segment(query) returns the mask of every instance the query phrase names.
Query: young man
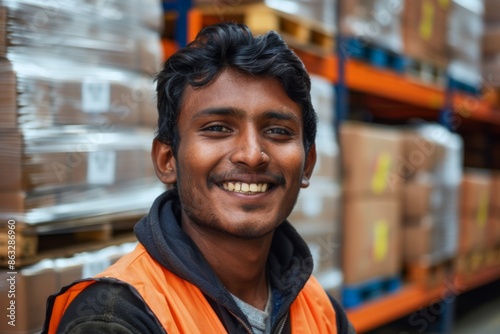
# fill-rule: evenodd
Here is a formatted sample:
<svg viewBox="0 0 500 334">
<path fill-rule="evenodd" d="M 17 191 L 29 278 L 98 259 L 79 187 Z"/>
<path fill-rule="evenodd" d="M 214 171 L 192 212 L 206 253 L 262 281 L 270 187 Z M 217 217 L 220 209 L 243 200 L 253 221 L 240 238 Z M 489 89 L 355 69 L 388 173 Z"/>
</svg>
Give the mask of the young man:
<svg viewBox="0 0 500 334">
<path fill-rule="evenodd" d="M 173 187 L 155 201 L 149 214 L 136 225 L 135 230 L 139 243 L 137 248 L 97 277 L 77 282 L 49 299 L 45 332 L 55 333 L 340 333 L 353 332 L 343 310 L 322 288 L 312 275 L 312 257 L 304 241 L 286 220 L 296 201 L 300 189 L 308 186 L 315 162 L 316 115 L 310 101 L 310 80 L 301 61 L 273 31 L 255 39 L 245 25 L 221 24 L 205 28 L 192 43 L 169 58 L 157 79 L 159 128 L 152 150 L 153 160 L 159 180 Z"/>
</svg>

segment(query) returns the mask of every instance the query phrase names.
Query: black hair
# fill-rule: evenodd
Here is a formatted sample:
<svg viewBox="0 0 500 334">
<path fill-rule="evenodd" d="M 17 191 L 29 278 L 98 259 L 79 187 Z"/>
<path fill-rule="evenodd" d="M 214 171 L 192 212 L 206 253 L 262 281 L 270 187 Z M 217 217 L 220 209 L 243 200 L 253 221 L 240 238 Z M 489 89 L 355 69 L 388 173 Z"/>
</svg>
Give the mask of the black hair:
<svg viewBox="0 0 500 334">
<path fill-rule="evenodd" d="M 189 85 L 195 88 L 204 86 L 210 83 L 224 70 L 230 68 L 255 76 L 271 77 L 279 81 L 289 98 L 301 106 L 304 128 L 304 146 L 307 152 L 315 142 L 317 122 L 317 117 L 311 102 L 310 92 L 311 86 L 310 78 L 302 62 L 298 57 L 286 44 L 278 33 L 271 31 L 255 38 L 246 25 L 234 23 L 221 23 L 209 26 L 200 31 L 194 41 L 171 56 L 165 63 L 163 69 L 156 78 L 157 84 L 158 130 L 156 136 L 158 140 L 171 146 L 176 156 L 180 138 L 177 127 L 177 122 L 185 88 Z"/>
</svg>

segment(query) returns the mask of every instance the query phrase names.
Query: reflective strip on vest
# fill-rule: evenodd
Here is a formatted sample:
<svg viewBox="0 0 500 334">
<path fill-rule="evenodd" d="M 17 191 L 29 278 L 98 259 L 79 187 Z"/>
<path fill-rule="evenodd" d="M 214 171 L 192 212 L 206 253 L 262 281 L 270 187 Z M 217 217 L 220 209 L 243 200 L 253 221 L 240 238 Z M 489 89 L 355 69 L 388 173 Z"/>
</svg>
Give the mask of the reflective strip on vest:
<svg viewBox="0 0 500 334">
<path fill-rule="evenodd" d="M 134 251 L 124 256 L 116 263 L 95 278 L 112 277 L 127 283 L 137 290 L 145 303 L 155 315 L 168 334 L 178 334 L 227 333 L 224 326 L 199 288 L 165 269 L 149 256 L 143 246 L 139 244 Z M 312 276 L 291 306 L 290 313 L 292 333 L 337 334 L 335 311 L 326 293 L 319 283 Z M 64 313 L 69 305 L 80 292 L 95 281 L 91 279 L 73 285 L 67 290 L 57 296 L 53 305 L 48 331 L 49 334 L 56 334 L 57 328 Z"/>
</svg>

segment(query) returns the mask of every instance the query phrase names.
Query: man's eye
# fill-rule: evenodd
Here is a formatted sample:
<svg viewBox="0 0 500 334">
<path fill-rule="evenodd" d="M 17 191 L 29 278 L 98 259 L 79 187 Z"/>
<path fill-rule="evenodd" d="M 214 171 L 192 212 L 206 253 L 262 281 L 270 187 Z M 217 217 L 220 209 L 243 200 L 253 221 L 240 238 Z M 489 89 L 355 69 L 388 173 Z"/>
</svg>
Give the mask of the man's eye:
<svg viewBox="0 0 500 334">
<path fill-rule="evenodd" d="M 272 128 L 267 130 L 266 129 L 266 134 L 284 135 L 291 135 L 291 132 L 283 128 Z"/>
<path fill-rule="evenodd" d="M 228 128 L 224 126 L 220 125 L 214 125 L 207 127 L 203 129 L 203 131 L 218 132 L 230 132 L 232 131 Z"/>
</svg>

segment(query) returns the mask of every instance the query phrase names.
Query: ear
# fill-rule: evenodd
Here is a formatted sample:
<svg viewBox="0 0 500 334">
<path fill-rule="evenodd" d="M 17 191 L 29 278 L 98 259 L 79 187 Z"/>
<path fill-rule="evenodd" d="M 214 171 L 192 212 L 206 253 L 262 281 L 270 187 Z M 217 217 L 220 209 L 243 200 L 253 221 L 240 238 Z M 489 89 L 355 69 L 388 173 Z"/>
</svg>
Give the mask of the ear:
<svg viewBox="0 0 500 334">
<path fill-rule="evenodd" d="M 303 175 L 301 183 L 301 187 L 303 188 L 307 188 L 309 186 L 310 182 L 310 178 L 312 174 L 316 161 L 317 157 L 315 144 L 313 144 L 310 148 L 308 152 L 307 152 Z"/>
<path fill-rule="evenodd" d="M 161 142 L 156 138 L 155 138 L 152 145 L 152 149 L 151 154 L 156 174 L 162 183 L 171 185 L 177 182 L 176 161 L 174 156 L 173 151 L 170 145 Z"/>
</svg>

